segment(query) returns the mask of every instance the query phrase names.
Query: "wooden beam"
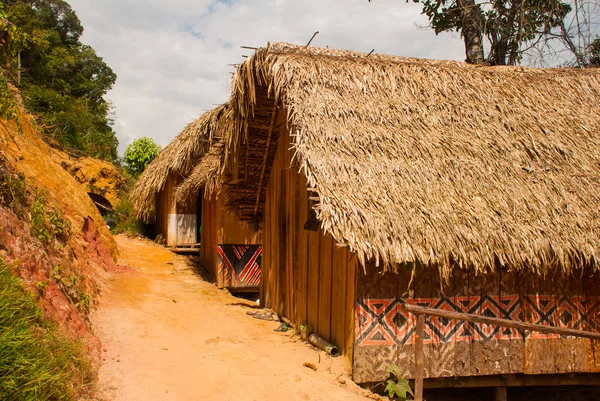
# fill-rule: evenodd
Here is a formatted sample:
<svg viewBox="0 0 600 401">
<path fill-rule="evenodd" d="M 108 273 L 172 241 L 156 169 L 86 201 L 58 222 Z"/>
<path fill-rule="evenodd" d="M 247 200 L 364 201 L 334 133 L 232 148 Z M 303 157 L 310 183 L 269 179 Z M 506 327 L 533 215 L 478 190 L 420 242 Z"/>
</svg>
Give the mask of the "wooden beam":
<svg viewBox="0 0 600 401">
<path fill-rule="evenodd" d="M 568 336 L 582 337 L 599 340 L 600 338 L 600 333 L 586 331 L 573 329 L 555 327 L 523 322 L 515 320 L 504 319 L 471 314 L 424 307 L 404 303 L 400 306 L 407 311 L 419 315 L 427 315 L 440 317 L 448 319 L 460 320 L 480 324 L 488 324 L 525 330 L 556 334 Z"/>
<path fill-rule="evenodd" d="M 425 314 L 418 314 L 417 317 L 416 327 L 415 354 L 415 376 L 414 401 L 423 401 L 423 391 L 424 369 L 423 341 L 424 331 L 424 324 Z"/>
<path fill-rule="evenodd" d="M 272 108 L 270 125 L 266 147 L 263 161 L 261 175 L 259 180 L 259 184 L 257 194 L 254 211 L 254 215 L 257 215 L 258 207 L 260 202 L 262 185 L 267 164 L 272 135 L 275 121 L 277 112 L 277 102 L 274 98 L 273 104 L 273 108 Z"/>
<path fill-rule="evenodd" d="M 542 374 L 538 375 L 516 374 L 485 376 L 460 377 L 429 378 L 424 380 L 424 388 L 430 389 L 439 388 L 471 388 L 494 387 L 527 387 L 534 386 L 538 387 L 553 386 L 600 386 L 600 373 L 564 373 L 562 374 Z"/>
</svg>

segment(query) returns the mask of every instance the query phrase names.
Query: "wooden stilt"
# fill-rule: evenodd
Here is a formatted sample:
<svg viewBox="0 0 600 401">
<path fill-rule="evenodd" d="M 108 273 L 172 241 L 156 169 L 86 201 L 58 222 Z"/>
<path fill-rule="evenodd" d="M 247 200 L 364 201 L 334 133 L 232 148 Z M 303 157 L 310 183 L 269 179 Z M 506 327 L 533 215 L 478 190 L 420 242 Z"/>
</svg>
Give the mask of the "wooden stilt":
<svg viewBox="0 0 600 401">
<path fill-rule="evenodd" d="M 414 401 L 422 401 L 423 399 L 424 366 L 423 341 L 424 331 L 424 323 L 425 315 L 421 314 L 417 314 L 416 331 L 415 356 L 415 378 Z"/>
<path fill-rule="evenodd" d="M 508 400 L 507 395 L 507 388 L 504 386 L 500 387 L 495 387 L 495 401 L 506 401 Z"/>
</svg>

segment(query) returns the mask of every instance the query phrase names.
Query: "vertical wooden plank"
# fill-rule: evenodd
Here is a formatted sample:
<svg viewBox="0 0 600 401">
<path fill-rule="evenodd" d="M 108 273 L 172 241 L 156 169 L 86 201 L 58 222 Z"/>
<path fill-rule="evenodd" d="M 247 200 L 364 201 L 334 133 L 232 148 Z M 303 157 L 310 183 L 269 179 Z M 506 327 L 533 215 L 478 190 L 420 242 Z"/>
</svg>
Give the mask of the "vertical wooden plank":
<svg viewBox="0 0 600 401">
<path fill-rule="evenodd" d="M 355 341 L 355 329 L 357 324 L 355 312 L 356 292 L 356 283 L 358 264 L 358 260 L 354 253 L 347 251 L 347 260 L 346 291 L 346 305 L 345 312 L 346 316 L 345 321 L 345 352 L 353 365 Z"/>
<path fill-rule="evenodd" d="M 320 237 L 320 233 L 316 231 L 308 231 L 308 264 L 307 268 L 308 284 L 307 309 L 308 313 L 308 322 L 312 327 L 314 333 L 318 333 L 319 325 L 318 317 L 319 305 L 319 275 Z"/>
<path fill-rule="evenodd" d="M 270 302 L 268 306 L 273 309 L 278 313 L 281 313 L 280 306 L 278 274 L 280 266 L 280 246 L 281 246 L 279 233 L 280 227 L 279 218 L 280 212 L 278 208 L 281 196 L 280 190 L 281 178 L 280 164 L 281 152 L 278 150 L 273 161 L 270 173 L 269 193 L 271 205 L 269 213 L 270 217 L 270 241 L 271 245 L 270 250 L 270 264 L 267 290 L 269 294 Z"/>
<path fill-rule="evenodd" d="M 279 203 L 279 230 L 280 252 L 278 275 L 279 313 L 289 318 L 291 304 L 289 300 L 290 291 L 288 278 L 289 270 L 288 260 L 289 254 L 289 218 L 288 199 L 289 189 L 289 169 L 281 168 L 281 185 Z M 281 158 L 283 162 L 284 153 Z"/>
<path fill-rule="evenodd" d="M 221 201 L 218 196 L 214 196 L 211 201 L 211 210 L 210 223 L 211 231 L 210 236 L 211 240 L 210 251 L 211 264 L 218 277 L 217 279 L 218 287 L 222 288 L 225 284 L 223 276 L 218 274 L 218 266 L 219 260 L 218 249 L 218 245 L 223 243 L 220 240 L 219 232 L 221 227 L 221 222 L 219 214 L 220 205 Z"/>
<path fill-rule="evenodd" d="M 268 290 L 269 277 L 272 263 L 271 262 L 271 251 L 272 247 L 271 238 L 272 233 L 271 226 L 271 205 L 270 196 L 272 192 L 270 182 L 266 189 L 266 197 L 263 214 L 263 239 L 262 243 L 263 251 L 262 255 L 261 278 L 259 286 L 260 294 L 260 306 L 264 308 L 271 305 L 270 294 Z"/>
<path fill-rule="evenodd" d="M 474 324 L 470 324 L 471 328 L 472 338 L 473 338 L 470 342 L 469 364 L 470 370 L 470 375 L 474 376 L 478 376 L 482 374 L 483 354 L 483 342 L 479 337 L 475 328 Z M 468 290 L 469 300 L 475 302 L 481 297 L 482 293 L 481 277 L 477 275 L 471 270 L 467 270 L 469 287 Z M 474 314 L 482 315 L 481 303 L 477 303 L 477 309 L 472 309 Z"/>
<path fill-rule="evenodd" d="M 422 401 L 423 399 L 424 364 L 423 337 L 424 337 L 424 321 L 425 317 L 422 313 L 417 316 L 415 337 L 415 378 L 414 401 Z"/>
<path fill-rule="evenodd" d="M 333 250 L 332 276 L 331 333 L 331 342 L 337 346 L 341 351 L 346 349 L 345 340 L 346 316 L 345 310 L 346 306 L 346 286 L 347 266 L 347 248 L 340 248 L 334 245 Z"/>
<path fill-rule="evenodd" d="M 286 292 L 286 247 L 287 243 L 286 210 L 287 176 L 284 167 L 285 149 L 283 145 L 284 141 L 285 135 L 281 135 L 279 139 L 277 151 L 277 169 L 273 172 L 276 174 L 277 186 L 277 201 L 275 205 L 278 215 L 278 234 L 277 238 L 278 244 L 278 249 L 276 267 L 276 281 L 277 305 L 275 309 L 278 314 L 287 315 Z"/>
<path fill-rule="evenodd" d="M 321 235 L 320 260 L 319 287 L 319 302 L 318 325 L 319 329 L 318 334 L 323 338 L 330 341 L 331 337 L 331 321 L 332 271 L 332 254 L 333 240 L 331 235 L 325 234 L 321 231 L 319 231 Z"/>
<path fill-rule="evenodd" d="M 308 231 L 304 229 L 304 225 L 308 217 L 308 195 L 306 189 L 306 179 L 302 173 L 298 173 L 297 182 L 297 191 L 295 195 L 296 207 L 296 222 L 295 226 L 297 242 L 296 255 L 294 263 L 295 267 L 296 301 L 296 311 L 295 322 L 300 325 L 308 322 L 307 302 L 308 278 L 307 259 L 308 261 Z"/>
<path fill-rule="evenodd" d="M 470 355 L 471 347 L 470 342 L 467 338 L 471 332 L 467 322 L 452 322 L 460 327 L 457 334 L 454 338 L 454 371 L 457 376 L 468 376 L 470 373 L 470 366 L 471 360 Z M 452 270 L 452 292 L 454 304 L 460 307 L 464 304 L 468 305 L 469 291 L 468 273 L 464 270 L 457 267 Z M 461 310 L 467 310 L 465 307 Z"/>
<path fill-rule="evenodd" d="M 296 204 L 295 197 L 297 175 L 291 168 L 286 168 L 287 180 L 287 192 L 286 201 L 287 221 L 286 230 L 287 228 L 286 259 L 286 291 L 287 317 L 294 320 L 296 314 L 295 291 L 295 274 L 294 261 L 296 257 L 296 231 L 295 226 L 296 212 L 295 208 Z"/>
</svg>

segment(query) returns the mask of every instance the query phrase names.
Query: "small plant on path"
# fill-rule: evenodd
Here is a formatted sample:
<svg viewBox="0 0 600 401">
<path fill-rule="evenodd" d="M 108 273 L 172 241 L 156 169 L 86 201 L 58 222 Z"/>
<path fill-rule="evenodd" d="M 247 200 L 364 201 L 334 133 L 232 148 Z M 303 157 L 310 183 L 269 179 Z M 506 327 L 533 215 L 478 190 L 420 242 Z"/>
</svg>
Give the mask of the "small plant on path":
<svg viewBox="0 0 600 401">
<path fill-rule="evenodd" d="M 410 396 L 414 396 L 413 392 L 409 384 L 408 380 L 401 376 L 401 372 L 399 367 L 396 364 L 392 363 L 388 371 L 393 378 L 387 380 L 387 385 L 385 389 L 390 399 L 398 399 L 402 401 L 407 400 L 407 394 L 410 394 Z"/>
</svg>

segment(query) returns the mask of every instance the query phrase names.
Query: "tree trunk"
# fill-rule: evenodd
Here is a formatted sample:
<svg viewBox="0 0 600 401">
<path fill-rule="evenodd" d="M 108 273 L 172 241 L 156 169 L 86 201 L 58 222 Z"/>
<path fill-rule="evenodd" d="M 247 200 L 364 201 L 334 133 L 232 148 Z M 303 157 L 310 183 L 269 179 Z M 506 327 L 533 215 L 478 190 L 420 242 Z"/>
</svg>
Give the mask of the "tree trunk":
<svg viewBox="0 0 600 401">
<path fill-rule="evenodd" d="M 466 62 L 472 64 L 481 64 L 484 62 L 483 39 L 483 29 L 482 25 L 483 17 L 480 9 L 478 5 L 476 5 L 475 0 L 457 0 L 456 4 L 461 11 L 462 19 L 462 34 L 465 42 L 466 58 Z"/>
</svg>

